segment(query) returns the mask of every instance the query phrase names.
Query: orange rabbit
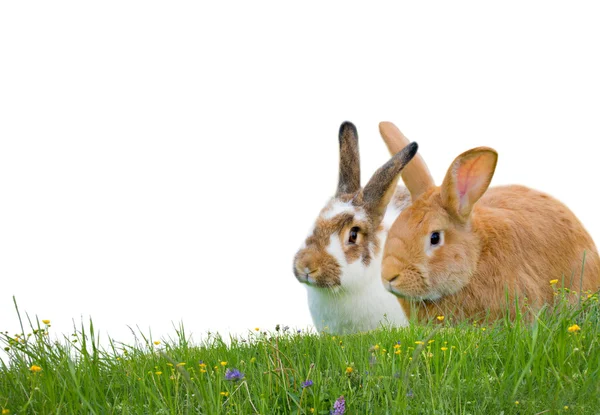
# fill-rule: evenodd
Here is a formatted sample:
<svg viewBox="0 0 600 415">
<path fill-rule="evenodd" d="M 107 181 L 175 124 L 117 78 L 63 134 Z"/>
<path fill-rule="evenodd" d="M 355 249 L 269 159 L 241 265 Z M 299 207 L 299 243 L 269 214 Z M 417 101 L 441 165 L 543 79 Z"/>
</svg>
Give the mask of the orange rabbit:
<svg viewBox="0 0 600 415">
<path fill-rule="evenodd" d="M 562 203 L 548 195 L 523 186 L 515 185 L 488 188 L 496 167 L 497 153 L 492 148 L 478 147 L 461 154 L 453 161 L 440 187 L 434 186 L 428 172 L 423 170 L 424 180 L 405 183 L 410 192 L 413 203 L 402 212 L 392 226 L 385 244 L 382 266 L 383 283 L 389 291 L 396 295 L 408 316 L 413 302 L 421 321 L 440 315 L 452 315 L 458 320 L 469 318 L 499 318 L 507 310 L 506 293 L 512 304 L 518 296 L 521 305 L 525 297 L 529 305 L 538 308 L 553 301 L 554 291 L 550 281 L 558 278 L 558 284 L 574 291 L 597 291 L 600 287 L 600 259 L 594 242 L 575 215 Z M 395 147 L 394 135 L 385 135 L 381 132 L 389 147 Z"/>
</svg>

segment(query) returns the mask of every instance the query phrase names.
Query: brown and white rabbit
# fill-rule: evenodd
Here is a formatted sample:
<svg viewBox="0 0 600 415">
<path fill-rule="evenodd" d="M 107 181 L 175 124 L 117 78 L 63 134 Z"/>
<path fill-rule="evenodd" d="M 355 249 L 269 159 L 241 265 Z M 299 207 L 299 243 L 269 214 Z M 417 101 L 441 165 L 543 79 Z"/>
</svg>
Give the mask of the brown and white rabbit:
<svg viewBox="0 0 600 415">
<path fill-rule="evenodd" d="M 304 243 L 295 256 L 293 270 L 299 282 L 306 284 L 309 308 L 316 328 L 339 334 L 373 330 L 386 321 L 397 326 L 407 325 L 408 321 L 396 298 L 387 291 L 381 281 L 381 261 L 384 244 L 388 229 L 403 208 L 410 204 L 410 195 L 405 187 L 396 187 L 400 172 L 415 155 L 417 148 L 417 143 L 409 143 L 405 137 L 395 137 L 402 150 L 396 154 L 375 173 L 363 189 L 360 184 L 360 167 L 357 130 L 352 123 L 346 122 L 341 125 L 339 132 L 340 157 L 338 187 L 335 195 L 322 210 Z M 404 169 L 410 173 L 412 165 L 419 156 Z"/>
<path fill-rule="evenodd" d="M 527 298 L 528 304 L 538 308 L 553 301 L 554 290 L 549 281 L 558 278 L 559 284 L 575 292 L 600 289 L 600 258 L 594 242 L 575 215 L 562 203 L 548 195 L 519 185 L 488 188 L 496 167 L 497 153 L 492 148 L 480 147 L 470 150 L 458 156 L 448 170 L 441 187 L 436 187 L 431 183 L 406 183 L 412 198 L 412 205 L 404 209 L 391 228 L 385 245 L 382 266 L 382 278 L 388 290 L 397 295 L 406 313 L 410 316 L 411 302 L 416 308 L 419 320 L 426 320 L 439 315 L 452 315 L 458 320 L 470 318 L 498 318 L 507 310 L 506 293 L 514 308 L 514 300 Z"/>
</svg>

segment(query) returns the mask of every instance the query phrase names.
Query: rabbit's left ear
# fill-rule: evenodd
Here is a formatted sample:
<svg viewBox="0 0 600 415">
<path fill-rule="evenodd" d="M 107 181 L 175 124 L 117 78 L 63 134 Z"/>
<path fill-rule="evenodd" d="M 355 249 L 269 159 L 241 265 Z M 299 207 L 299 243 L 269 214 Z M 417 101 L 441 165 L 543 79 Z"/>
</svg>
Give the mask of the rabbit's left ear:
<svg viewBox="0 0 600 415">
<path fill-rule="evenodd" d="M 417 152 L 418 146 L 417 142 L 412 142 L 401 151 L 394 155 L 389 161 L 376 171 L 363 190 L 363 195 L 364 207 L 368 215 L 374 223 L 379 224 L 383 218 L 388 205 L 396 189 L 396 185 L 400 174 L 404 168 L 413 158 Z"/>
<path fill-rule="evenodd" d="M 479 147 L 470 150 L 458 156 L 451 165 L 448 170 L 441 187 L 441 194 L 442 202 L 447 211 L 457 219 L 463 222 L 467 220 L 475 204 L 485 192 L 489 186 L 493 176 L 497 162 L 497 152 L 491 148 L 483 147 Z"/>
<path fill-rule="evenodd" d="M 346 121 L 340 126 L 339 135 L 340 158 L 339 161 L 339 178 L 336 196 L 343 194 L 354 193 L 360 190 L 360 161 L 358 145 L 358 136 L 356 128 L 351 122 Z"/>
</svg>

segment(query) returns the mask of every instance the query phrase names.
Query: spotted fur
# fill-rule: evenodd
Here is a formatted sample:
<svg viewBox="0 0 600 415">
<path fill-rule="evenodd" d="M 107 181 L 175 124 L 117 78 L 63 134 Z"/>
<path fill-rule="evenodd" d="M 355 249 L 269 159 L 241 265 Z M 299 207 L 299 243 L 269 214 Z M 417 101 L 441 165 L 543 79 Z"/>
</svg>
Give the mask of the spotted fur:
<svg viewBox="0 0 600 415">
<path fill-rule="evenodd" d="M 407 325 L 406 316 L 393 295 L 386 291 L 380 279 L 383 245 L 390 225 L 404 207 L 410 205 L 410 194 L 405 187 L 396 187 L 399 174 L 416 153 L 416 143 L 409 145 L 406 139 L 403 151 L 395 155 L 375 173 L 364 189 L 360 188 L 358 159 L 358 136 L 352 123 L 344 123 L 340 129 L 340 174 L 336 194 L 321 211 L 309 235 L 294 258 L 294 274 L 298 281 L 306 285 L 309 307 L 315 325 L 319 331 L 327 330 L 333 333 L 346 333 L 371 330 L 376 328 L 386 321 L 396 326 Z M 356 241 L 351 244 L 349 236 L 353 228 L 358 228 Z"/>
</svg>

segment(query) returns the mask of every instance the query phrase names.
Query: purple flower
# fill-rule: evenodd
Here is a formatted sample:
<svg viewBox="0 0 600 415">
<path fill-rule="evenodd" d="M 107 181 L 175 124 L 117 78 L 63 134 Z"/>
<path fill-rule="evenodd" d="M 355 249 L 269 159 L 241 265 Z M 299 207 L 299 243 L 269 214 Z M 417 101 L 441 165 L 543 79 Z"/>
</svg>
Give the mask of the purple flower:
<svg viewBox="0 0 600 415">
<path fill-rule="evenodd" d="M 302 389 L 303 388 L 307 388 L 312 386 L 313 385 L 313 381 L 311 380 L 307 380 L 301 384 Z"/>
<path fill-rule="evenodd" d="M 244 374 L 239 371 L 238 369 L 233 368 L 231 369 L 227 369 L 225 375 L 225 379 L 229 381 L 236 381 L 240 380 L 244 378 Z"/>
<path fill-rule="evenodd" d="M 343 415 L 345 412 L 345 400 L 343 396 L 341 396 L 335 401 L 333 409 L 334 410 L 330 411 L 330 415 Z"/>
</svg>

